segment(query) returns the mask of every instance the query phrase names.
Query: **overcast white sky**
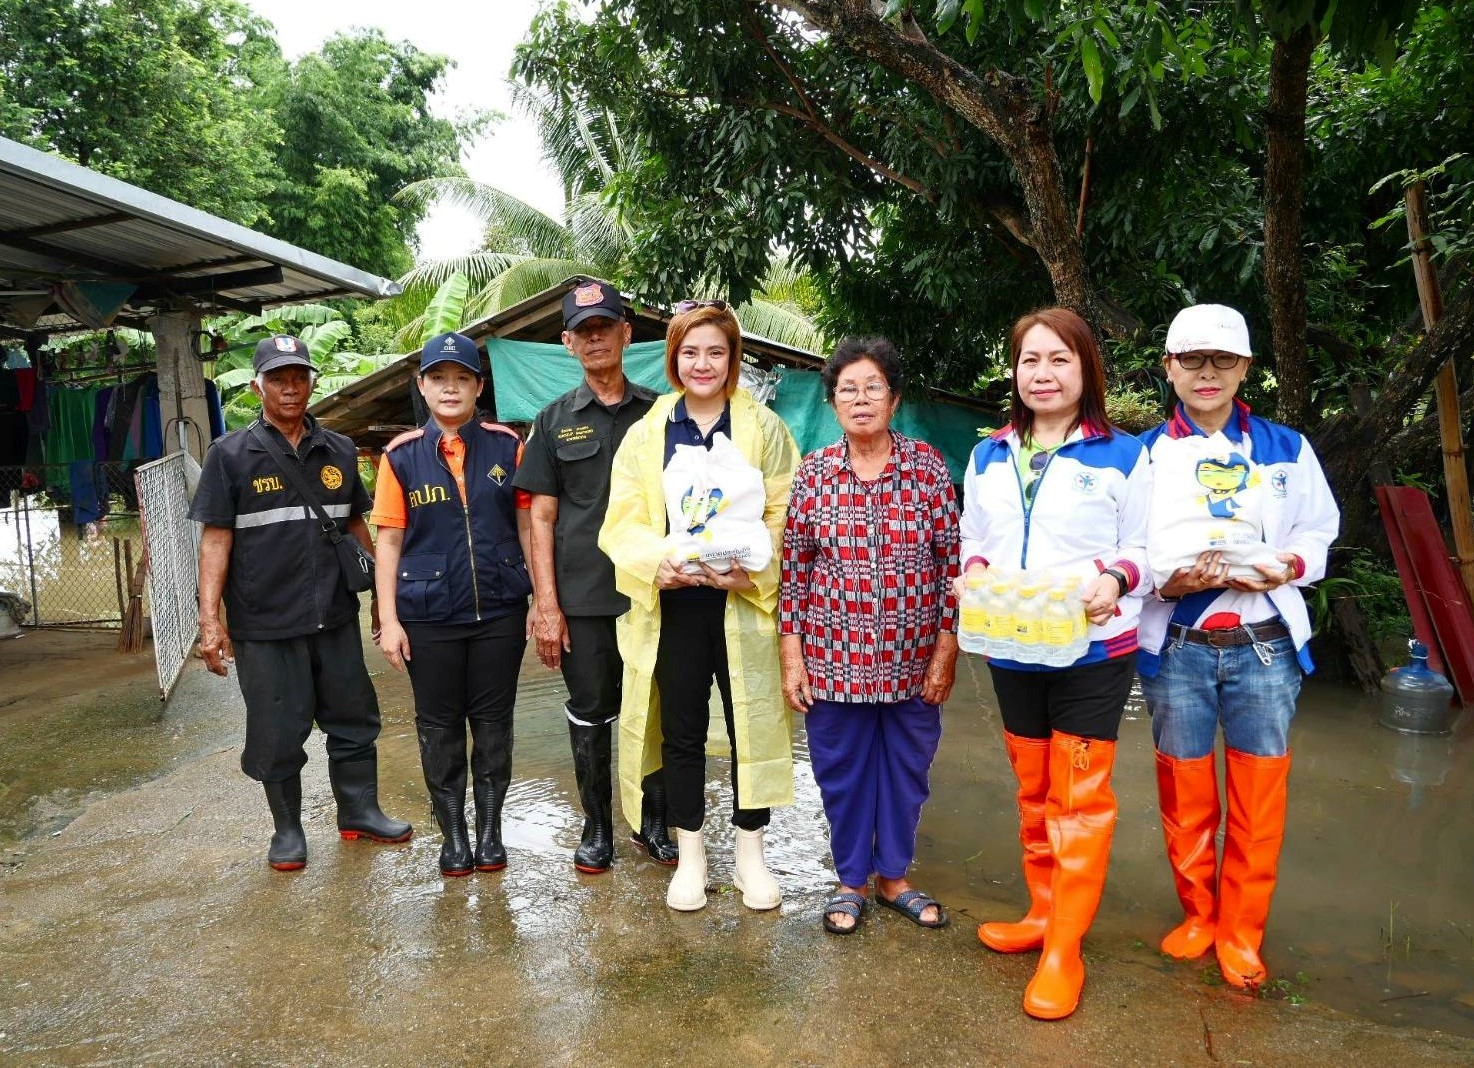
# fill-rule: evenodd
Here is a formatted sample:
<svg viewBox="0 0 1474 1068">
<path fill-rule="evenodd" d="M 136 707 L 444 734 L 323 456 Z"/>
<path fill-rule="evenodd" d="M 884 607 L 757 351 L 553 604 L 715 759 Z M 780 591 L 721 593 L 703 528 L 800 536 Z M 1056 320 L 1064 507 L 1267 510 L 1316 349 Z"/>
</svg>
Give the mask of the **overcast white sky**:
<svg viewBox="0 0 1474 1068">
<path fill-rule="evenodd" d="M 461 161 L 470 176 L 505 190 L 552 216 L 561 218 L 562 194 L 556 174 L 542 161 L 541 144 L 531 123 L 513 110 L 507 78 L 515 45 L 522 39 L 537 7 L 537 0 L 484 0 L 478 4 L 447 0 L 246 0 L 251 8 L 274 24 L 282 50 L 290 59 L 315 50 L 332 34 L 355 27 L 378 27 L 390 40 L 406 40 L 423 51 L 443 54 L 456 61 L 433 105 L 436 114 L 449 118 L 466 108 L 495 108 L 509 116 L 480 142 L 469 147 Z M 480 233 L 467 214 L 449 208 L 434 209 L 420 228 L 421 258 L 437 258 L 472 250 Z"/>
</svg>

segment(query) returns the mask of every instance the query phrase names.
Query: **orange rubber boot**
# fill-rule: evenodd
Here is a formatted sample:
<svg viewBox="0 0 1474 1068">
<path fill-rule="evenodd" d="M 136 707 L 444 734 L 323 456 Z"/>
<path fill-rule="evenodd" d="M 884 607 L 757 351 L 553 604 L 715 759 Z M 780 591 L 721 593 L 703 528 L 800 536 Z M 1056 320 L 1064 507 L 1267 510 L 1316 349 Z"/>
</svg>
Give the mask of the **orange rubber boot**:
<svg viewBox="0 0 1474 1068">
<path fill-rule="evenodd" d="M 1053 862 L 1045 819 L 1045 802 L 1048 789 L 1050 740 L 1025 737 L 1003 732 L 1007 753 L 1019 786 L 1017 796 L 1020 824 L 1019 836 L 1023 851 L 1023 875 L 1030 897 L 1030 906 L 1026 915 L 1017 923 L 989 922 L 978 927 L 978 939 L 996 952 L 1013 953 L 1037 949 L 1042 945 L 1050 909 Z"/>
<path fill-rule="evenodd" d="M 1024 1010 L 1032 1017 L 1048 1020 L 1064 1018 L 1076 1010 L 1086 974 L 1079 947 L 1096 914 L 1104 884 L 1118 805 L 1109 783 L 1117 744 L 1056 732 L 1051 739 L 1049 788 L 1046 805 L 1046 821 L 1054 863 L 1051 908 L 1038 967 L 1024 994 Z"/>
<path fill-rule="evenodd" d="M 1196 959 L 1213 946 L 1217 920 L 1216 865 L 1216 836 L 1221 816 L 1214 754 L 1187 760 L 1169 757 L 1159 751 L 1156 755 L 1156 773 L 1161 819 L 1168 858 L 1172 867 L 1177 893 L 1187 918 L 1163 938 L 1160 944 L 1161 952 L 1179 959 Z"/>
<path fill-rule="evenodd" d="M 1259 987 L 1269 978 L 1259 952 L 1277 878 L 1278 861 L 1284 834 L 1290 753 L 1276 757 L 1257 756 L 1231 749 L 1226 752 L 1228 816 L 1219 888 L 1219 911 L 1215 945 L 1220 970 L 1226 982 L 1239 989 Z"/>
</svg>

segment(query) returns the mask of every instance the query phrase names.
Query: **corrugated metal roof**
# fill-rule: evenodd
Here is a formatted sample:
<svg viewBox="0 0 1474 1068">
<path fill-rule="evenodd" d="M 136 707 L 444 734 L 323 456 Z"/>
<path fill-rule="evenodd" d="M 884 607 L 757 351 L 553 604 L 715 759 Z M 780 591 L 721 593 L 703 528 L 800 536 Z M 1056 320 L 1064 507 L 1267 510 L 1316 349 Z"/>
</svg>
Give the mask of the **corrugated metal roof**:
<svg viewBox="0 0 1474 1068">
<path fill-rule="evenodd" d="M 27 293 L 45 293 L 52 284 L 66 282 L 124 282 L 140 287 L 123 312 L 123 319 L 139 319 L 183 298 L 207 314 L 345 296 L 388 297 L 401 292 L 397 284 L 15 142 L 0 137 L 0 327 L 22 327 L 22 315 L 12 305 Z M 53 331 L 77 330 L 80 324 L 56 304 L 29 328 Z"/>
</svg>

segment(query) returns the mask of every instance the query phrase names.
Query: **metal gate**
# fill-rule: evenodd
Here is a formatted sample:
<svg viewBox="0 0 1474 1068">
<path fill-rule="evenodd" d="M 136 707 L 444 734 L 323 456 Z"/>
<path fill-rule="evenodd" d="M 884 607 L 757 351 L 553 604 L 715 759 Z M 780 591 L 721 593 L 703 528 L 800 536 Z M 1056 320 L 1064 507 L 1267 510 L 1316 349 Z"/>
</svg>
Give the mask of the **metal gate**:
<svg viewBox="0 0 1474 1068">
<path fill-rule="evenodd" d="M 184 453 L 175 453 L 138 468 L 135 478 L 148 563 L 147 571 L 152 607 L 154 649 L 162 698 L 166 701 L 191 653 L 198 634 L 198 525 L 188 518 L 189 501 Z"/>
</svg>

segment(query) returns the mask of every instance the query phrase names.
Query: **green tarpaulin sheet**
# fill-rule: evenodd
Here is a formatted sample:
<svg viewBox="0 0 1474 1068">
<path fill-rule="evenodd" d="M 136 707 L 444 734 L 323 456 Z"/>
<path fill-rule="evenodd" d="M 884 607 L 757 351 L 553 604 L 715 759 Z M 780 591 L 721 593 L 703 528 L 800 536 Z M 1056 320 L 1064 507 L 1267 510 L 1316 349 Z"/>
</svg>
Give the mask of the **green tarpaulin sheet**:
<svg viewBox="0 0 1474 1068">
<path fill-rule="evenodd" d="M 491 361 L 497 417 L 504 421 L 531 421 L 542 407 L 578 384 L 584 376 L 579 362 L 561 345 L 488 338 L 486 348 Z M 968 458 L 983 429 L 992 429 L 983 413 L 956 405 L 908 400 L 903 403 L 892 425 L 901 433 L 931 443 L 943 453 L 954 481 L 961 483 Z M 786 421 L 801 451 L 806 454 L 835 441 L 841 434 L 832 409 L 825 403 L 819 372 L 784 368 L 772 409 Z M 625 350 L 624 373 L 632 380 L 661 393 L 670 391 L 664 375 L 664 341 L 634 343 Z"/>
</svg>

